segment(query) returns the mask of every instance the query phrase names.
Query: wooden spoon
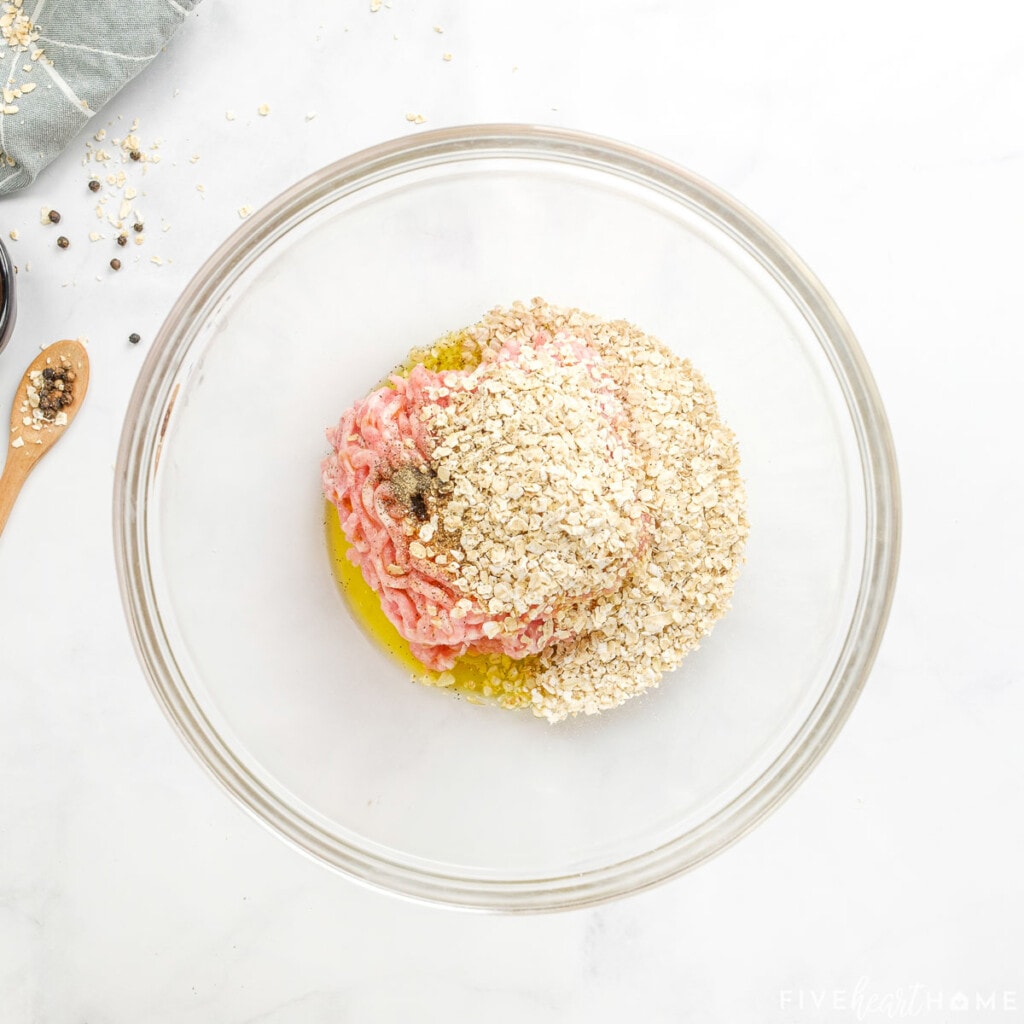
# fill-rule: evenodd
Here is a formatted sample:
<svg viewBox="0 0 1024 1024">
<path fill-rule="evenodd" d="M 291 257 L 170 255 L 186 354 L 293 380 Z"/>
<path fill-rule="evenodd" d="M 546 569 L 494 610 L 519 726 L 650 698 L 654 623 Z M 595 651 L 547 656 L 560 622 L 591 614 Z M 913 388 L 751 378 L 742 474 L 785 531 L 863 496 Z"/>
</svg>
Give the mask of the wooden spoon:
<svg viewBox="0 0 1024 1024">
<path fill-rule="evenodd" d="M 81 407 L 89 383 L 89 363 L 85 348 L 78 341 L 62 340 L 44 349 L 32 362 L 19 382 L 12 409 L 6 460 L 0 482 L 0 533 L 2 533 L 15 500 L 30 471 L 63 434 Z M 73 372 L 74 379 L 64 384 L 65 392 L 70 391 L 72 400 L 58 411 L 37 409 L 39 394 L 56 382 L 43 379 L 46 370 Z"/>
</svg>

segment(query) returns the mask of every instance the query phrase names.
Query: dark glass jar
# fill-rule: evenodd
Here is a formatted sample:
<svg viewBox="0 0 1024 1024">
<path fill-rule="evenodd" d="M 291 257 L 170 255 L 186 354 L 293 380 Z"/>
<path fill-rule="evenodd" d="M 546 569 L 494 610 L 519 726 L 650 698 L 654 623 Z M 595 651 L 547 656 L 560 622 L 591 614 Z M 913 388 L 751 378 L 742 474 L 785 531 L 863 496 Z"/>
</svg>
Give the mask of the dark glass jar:
<svg viewBox="0 0 1024 1024">
<path fill-rule="evenodd" d="M 0 241 L 0 353 L 4 349 L 13 331 L 16 315 L 15 271 L 5 247 Z"/>
</svg>

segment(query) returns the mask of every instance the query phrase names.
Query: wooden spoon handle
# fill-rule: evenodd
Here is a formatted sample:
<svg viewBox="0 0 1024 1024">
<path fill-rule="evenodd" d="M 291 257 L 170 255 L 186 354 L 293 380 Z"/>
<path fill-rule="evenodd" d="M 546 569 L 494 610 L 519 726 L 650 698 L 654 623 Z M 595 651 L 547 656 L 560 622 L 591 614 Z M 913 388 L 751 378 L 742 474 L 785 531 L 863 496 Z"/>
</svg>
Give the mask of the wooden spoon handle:
<svg viewBox="0 0 1024 1024">
<path fill-rule="evenodd" d="M 29 472 L 34 464 L 34 460 L 12 457 L 18 453 L 9 451 L 4 471 L 0 479 L 0 535 L 2 533 L 16 498 Z"/>
</svg>

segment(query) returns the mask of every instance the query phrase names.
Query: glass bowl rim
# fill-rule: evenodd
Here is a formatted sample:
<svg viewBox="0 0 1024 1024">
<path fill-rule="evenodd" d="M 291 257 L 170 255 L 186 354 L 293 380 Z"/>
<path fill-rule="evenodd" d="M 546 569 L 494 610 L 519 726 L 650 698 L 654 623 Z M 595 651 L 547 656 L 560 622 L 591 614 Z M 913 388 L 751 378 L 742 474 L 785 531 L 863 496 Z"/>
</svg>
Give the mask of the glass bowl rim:
<svg viewBox="0 0 1024 1024">
<path fill-rule="evenodd" d="M 515 912 L 563 909 L 599 903 L 656 885 L 696 866 L 745 835 L 788 797 L 831 745 L 862 690 L 880 644 L 895 589 L 900 543 L 900 500 L 895 451 L 880 396 L 851 329 L 818 279 L 778 235 L 728 194 L 688 170 L 631 145 L 578 131 L 524 124 L 479 124 L 430 131 L 377 144 L 326 166 L 295 183 L 248 219 L 208 257 L 171 309 L 147 356 L 129 402 L 119 445 L 113 499 L 114 550 L 120 591 L 133 643 L 157 702 L 194 756 L 247 811 L 302 852 L 366 884 L 415 899 L 469 909 Z M 146 499 L 176 394 L 171 389 L 196 330 L 242 272 L 297 222 L 342 196 L 409 170 L 455 161 L 504 157 L 562 162 L 599 170 L 655 190 L 696 210 L 753 256 L 774 278 L 812 326 L 841 387 L 855 431 L 864 481 L 865 539 L 859 591 L 844 644 L 826 686 L 804 723 L 768 768 L 741 793 L 702 824 L 645 853 L 579 873 L 549 878 L 515 879 L 469 877 L 430 871 L 343 841 L 282 800 L 250 772 L 208 720 L 181 673 L 161 623 L 148 554 Z"/>
</svg>

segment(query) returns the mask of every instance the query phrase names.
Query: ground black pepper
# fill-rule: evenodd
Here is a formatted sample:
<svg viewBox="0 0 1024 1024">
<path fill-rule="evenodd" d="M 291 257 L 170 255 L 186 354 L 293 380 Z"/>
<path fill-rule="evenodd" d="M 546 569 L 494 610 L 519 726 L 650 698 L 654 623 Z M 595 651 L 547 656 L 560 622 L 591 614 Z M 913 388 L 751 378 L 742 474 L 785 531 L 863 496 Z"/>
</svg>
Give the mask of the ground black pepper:
<svg viewBox="0 0 1024 1024">
<path fill-rule="evenodd" d="M 396 469 L 390 479 L 393 494 L 400 504 L 404 505 L 416 519 L 422 522 L 429 520 L 431 510 L 427 503 L 428 496 L 432 499 L 436 498 L 437 480 L 430 470 L 421 470 L 409 464 Z"/>
<path fill-rule="evenodd" d="M 418 492 L 412 495 L 410 501 L 410 509 L 419 521 L 425 521 L 429 518 L 424 495 Z"/>
</svg>

